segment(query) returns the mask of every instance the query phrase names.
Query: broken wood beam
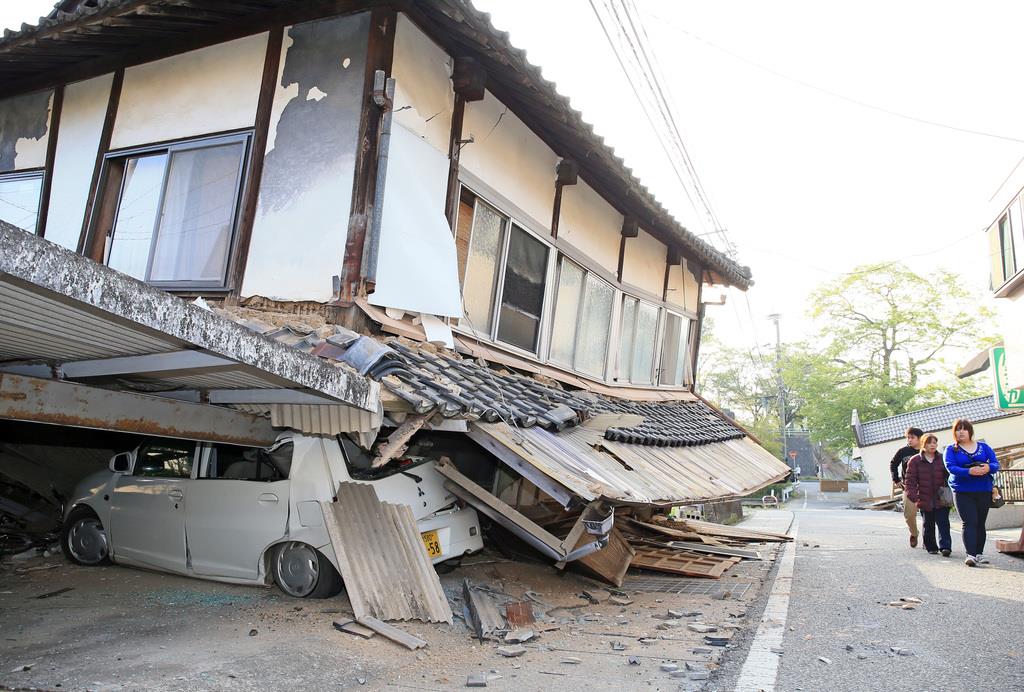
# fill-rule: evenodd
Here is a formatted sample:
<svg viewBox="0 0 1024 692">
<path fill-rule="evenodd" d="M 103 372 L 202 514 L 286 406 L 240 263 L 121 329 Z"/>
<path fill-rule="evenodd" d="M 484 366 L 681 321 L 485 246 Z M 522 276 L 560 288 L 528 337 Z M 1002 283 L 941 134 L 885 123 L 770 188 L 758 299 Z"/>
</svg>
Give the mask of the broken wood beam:
<svg viewBox="0 0 1024 692">
<path fill-rule="evenodd" d="M 504 629 L 505 622 L 497 608 L 487 596 L 480 594 L 473 589 L 467 577 L 463 582 L 463 600 L 466 610 L 467 623 L 481 643 L 485 637 L 498 630 Z"/>
<path fill-rule="evenodd" d="M 432 411 L 420 414 L 409 415 L 388 437 L 384 443 L 379 446 L 376 454 L 371 463 L 371 468 L 378 468 L 385 465 L 393 459 L 401 455 L 407 450 L 410 439 L 426 424 L 433 412 Z"/>
</svg>

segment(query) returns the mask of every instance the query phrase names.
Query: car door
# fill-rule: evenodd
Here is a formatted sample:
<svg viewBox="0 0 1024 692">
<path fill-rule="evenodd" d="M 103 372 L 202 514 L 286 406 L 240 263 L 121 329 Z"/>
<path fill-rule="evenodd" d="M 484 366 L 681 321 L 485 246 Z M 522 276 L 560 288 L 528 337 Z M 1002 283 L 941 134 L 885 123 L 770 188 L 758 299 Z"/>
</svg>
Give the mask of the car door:
<svg viewBox="0 0 1024 692">
<path fill-rule="evenodd" d="M 260 449 L 220 444 L 204 444 L 199 472 L 190 489 L 186 518 L 186 536 L 192 570 L 196 575 L 249 579 L 258 578 L 260 560 L 265 547 L 285 536 L 289 510 L 289 483 L 287 476 L 289 470 L 291 443 L 286 450 L 276 450 L 273 456 Z"/>
<path fill-rule="evenodd" d="M 169 571 L 186 572 L 185 520 L 188 489 L 196 456 L 196 443 L 191 441 L 165 440 L 151 440 L 142 444 L 136 451 L 132 472 L 119 477 L 111 494 L 109 528 L 110 538 L 115 558 Z"/>
</svg>

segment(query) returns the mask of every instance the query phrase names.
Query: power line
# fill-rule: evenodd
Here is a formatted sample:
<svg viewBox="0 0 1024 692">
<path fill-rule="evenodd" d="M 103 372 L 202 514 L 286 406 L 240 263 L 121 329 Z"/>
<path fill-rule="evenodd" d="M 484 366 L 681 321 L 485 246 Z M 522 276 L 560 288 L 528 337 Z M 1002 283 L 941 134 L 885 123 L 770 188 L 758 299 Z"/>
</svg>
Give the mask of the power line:
<svg viewBox="0 0 1024 692">
<path fill-rule="evenodd" d="M 955 125 L 908 114 L 861 100 L 800 79 L 766 66 L 682 28 L 669 19 L 656 15 L 652 15 L 673 29 L 747 64 L 778 77 L 802 86 L 867 109 L 873 110 L 911 121 L 958 132 L 1024 144 L 1024 139 Z"/>
</svg>

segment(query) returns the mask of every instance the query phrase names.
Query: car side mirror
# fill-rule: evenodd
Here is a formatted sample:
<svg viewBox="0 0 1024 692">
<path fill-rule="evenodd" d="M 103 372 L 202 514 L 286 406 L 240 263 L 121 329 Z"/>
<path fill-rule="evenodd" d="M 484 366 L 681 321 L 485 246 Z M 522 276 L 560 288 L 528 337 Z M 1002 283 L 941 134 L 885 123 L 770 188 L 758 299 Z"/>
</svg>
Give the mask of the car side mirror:
<svg viewBox="0 0 1024 692">
<path fill-rule="evenodd" d="M 109 462 L 109 468 L 111 472 L 118 473 L 128 473 L 131 468 L 131 454 L 128 452 L 123 452 L 114 455 Z"/>
</svg>

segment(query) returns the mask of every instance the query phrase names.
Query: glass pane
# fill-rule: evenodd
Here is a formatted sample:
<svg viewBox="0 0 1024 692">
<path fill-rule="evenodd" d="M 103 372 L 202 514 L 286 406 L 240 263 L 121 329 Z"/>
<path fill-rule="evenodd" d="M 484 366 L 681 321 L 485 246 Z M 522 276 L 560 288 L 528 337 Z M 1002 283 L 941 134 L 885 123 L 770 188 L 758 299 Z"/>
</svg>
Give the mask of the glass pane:
<svg viewBox="0 0 1024 692">
<path fill-rule="evenodd" d="M 589 274 L 586 278 L 583 313 L 585 317 L 581 323 L 579 342 L 577 348 L 576 367 L 583 372 L 597 376 L 604 377 L 609 337 L 609 329 L 615 292 L 610 285 Z"/>
<path fill-rule="evenodd" d="M 42 176 L 33 176 L 4 179 L 0 179 L 0 219 L 31 233 L 35 233 L 38 216 L 42 180 Z"/>
<path fill-rule="evenodd" d="M 637 324 L 630 377 L 630 381 L 639 384 L 651 384 L 653 368 L 658 317 L 658 309 L 654 306 L 641 302 L 638 308 Z"/>
<path fill-rule="evenodd" d="M 154 443 L 141 447 L 138 453 L 133 475 L 151 477 L 186 478 L 190 477 L 195 448 L 194 443 L 182 442 L 172 442 L 170 443 Z"/>
<path fill-rule="evenodd" d="M 513 227 L 510 237 L 502 295 L 497 339 L 530 351 L 536 351 L 544 294 L 548 250 L 546 246 L 517 227 Z"/>
<path fill-rule="evenodd" d="M 237 203 L 241 160 L 244 154 L 244 142 L 228 144 L 172 153 L 150 278 L 154 281 L 184 281 L 223 282 Z"/>
<path fill-rule="evenodd" d="M 1016 274 L 1016 265 L 1011 223 L 1008 215 L 1004 215 L 999 221 L 999 225 L 1003 262 L 1004 277 L 1008 280 Z"/>
<path fill-rule="evenodd" d="M 131 159 L 126 164 L 120 202 L 112 235 L 108 266 L 139 279 L 145 279 L 167 154 L 161 154 Z"/>
<path fill-rule="evenodd" d="M 576 330 L 584 271 L 578 266 L 563 258 L 560 262 L 560 268 L 552 331 L 552 336 L 550 357 L 552 361 L 559 362 L 568 365 L 572 365 L 576 339 Z"/>
<path fill-rule="evenodd" d="M 688 320 L 668 312 L 666 320 L 665 336 L 663 341 L 661 365 L 660 383 L 668 385 L 677 386 L 684 384 L 685 378 L 686 356 L 686 341 L 689 324 Z"/>
<path fill-rule="evenodd" d="M 489 336 L 491 332 L 494 295 L 497 277 L 497 268 L 503 243 L 505 219 L 493 209 L 477 201 L 463 291 L 466 323 L 473 330 Z"/>
<path fill-rule="evenodd" d="M 623 380 L 628 380 L 635 337 L 635 321 L 638 301 L 633 298 L 626 296 L 623 300 L 620 335 L 620 343 L 618 365 L 618 379 Z"/>
</svg>

